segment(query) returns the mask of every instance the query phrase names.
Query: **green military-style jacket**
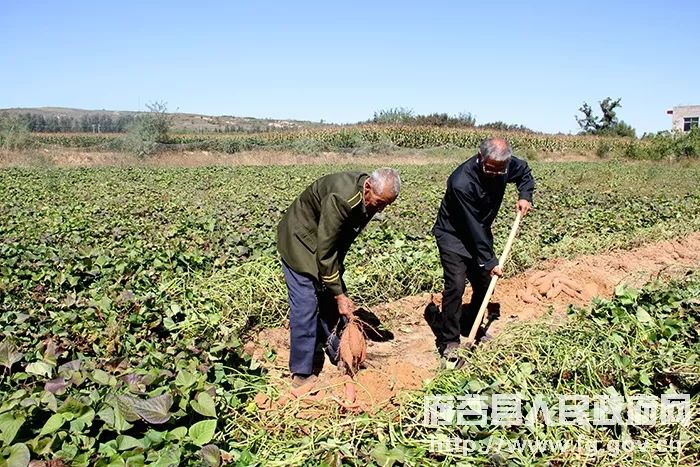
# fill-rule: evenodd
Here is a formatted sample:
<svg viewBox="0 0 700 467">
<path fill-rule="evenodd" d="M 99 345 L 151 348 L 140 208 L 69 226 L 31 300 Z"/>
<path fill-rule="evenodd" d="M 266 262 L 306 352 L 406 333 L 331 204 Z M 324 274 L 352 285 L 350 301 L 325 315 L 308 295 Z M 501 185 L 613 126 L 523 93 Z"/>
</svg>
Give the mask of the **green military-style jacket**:
<svg viewBox="0 0 700 467">
<path fill-rule="evenodd" d="M 344 258 L 352 243 L 371 218 L 364 205 L 363 186 L 368 174 L 360 172 L 344 172 L 325 176 L 312 183 L 291 205 L 278 225 L 277 234 L 277 249 L 285 263 L 295 272 L 312 276 L 325 286 L 336 296 L 344 293 L 342 279 Z"/>
</svg>

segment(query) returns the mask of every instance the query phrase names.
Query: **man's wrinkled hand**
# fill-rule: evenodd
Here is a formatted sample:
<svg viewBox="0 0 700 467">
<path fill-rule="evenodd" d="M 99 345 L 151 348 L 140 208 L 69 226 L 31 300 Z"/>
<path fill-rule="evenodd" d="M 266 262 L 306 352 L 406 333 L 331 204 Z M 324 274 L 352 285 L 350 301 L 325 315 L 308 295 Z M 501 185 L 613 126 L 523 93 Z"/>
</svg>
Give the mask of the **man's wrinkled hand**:
<svg viewBox="0 0 700 467">
<path fill-rule="evenodd" d="M 503 273 L 502 269 L 500 265 L 496 265 L 490 272 L 490 276 L 492 277 L 495 276 L 502 277 Z"/>
<path fill-rule="evenodd" d="M 336 299 L 339 314 L 344 316 L 350 319 L 354 314 L 355 309 L 355 305 L 346 295 L 342 294 L 335 297 Z"/>
<path fill-rule="evenodd" d="M 529 200 L 521 199 L 517 202 L 516 207 L 516 212 L 521 212 L 523 217 L 527 215 L 530 210 L 532 209 L 532 205 Z"/>
</svg>

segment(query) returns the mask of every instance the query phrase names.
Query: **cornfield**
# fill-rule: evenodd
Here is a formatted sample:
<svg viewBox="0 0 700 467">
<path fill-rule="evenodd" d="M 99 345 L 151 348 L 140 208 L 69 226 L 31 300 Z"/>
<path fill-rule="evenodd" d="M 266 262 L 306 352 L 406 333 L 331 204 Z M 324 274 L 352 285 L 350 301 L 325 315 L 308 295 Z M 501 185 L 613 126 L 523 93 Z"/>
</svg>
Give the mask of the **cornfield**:
<svg viewBox="0 0 700 467">
<path fill-rule="evenodd" d="M 421 149 L 439 147 L 449 147 L 476 148 L 485 137 L 503 136 L 504 132 L 482 129 L 464 129 L 408 126 L 387 126 L 366 125 L 346 127 L 331 127 L 323 129 L 236 134 L 171 134 L 167 142 L 175 149 L 197 149 L 231 153 L 255 148 L 290 149 L 301 143 L 313 143 L 318 149 L 339 150 L 371 145 L 384 144 L 400 148 Z M 594 151 L 602 144 L 612 150 L 624 152 L 631 147 L 645 146 L 645 142 L 626 138 L 537 134 L 521 132 L 507 132 L 505 135 L 515 150 L 530 149 L 543 152 Z M 36 133 L 31 135 L 31 145 L 36 146 L 54 145 L 64 147 L 120 150 L 120 134 L 102 134 Z"/>
</svg>

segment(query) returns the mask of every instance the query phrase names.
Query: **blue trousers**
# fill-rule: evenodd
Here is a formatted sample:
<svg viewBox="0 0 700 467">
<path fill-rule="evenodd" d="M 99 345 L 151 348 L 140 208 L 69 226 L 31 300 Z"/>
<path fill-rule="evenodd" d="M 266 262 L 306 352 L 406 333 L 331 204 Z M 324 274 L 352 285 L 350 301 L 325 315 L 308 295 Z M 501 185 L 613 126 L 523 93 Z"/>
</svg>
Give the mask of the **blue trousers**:
<svg viewBox="0 0 700 467">
<path fill-rule="evenodd" d="M 338 362 L 339 336 L 345 321 L 338 313 L 335 297 L 316 280 L 307 275 L 297 273 L 282 261 L 282 266 L 288 291 L 288 300 L 290 308 L 290 354 L 289 365 L 292 374 L 309 375 L 313 373 L 314 355 L 320 343 L 333 364 Z"/>
</svg>

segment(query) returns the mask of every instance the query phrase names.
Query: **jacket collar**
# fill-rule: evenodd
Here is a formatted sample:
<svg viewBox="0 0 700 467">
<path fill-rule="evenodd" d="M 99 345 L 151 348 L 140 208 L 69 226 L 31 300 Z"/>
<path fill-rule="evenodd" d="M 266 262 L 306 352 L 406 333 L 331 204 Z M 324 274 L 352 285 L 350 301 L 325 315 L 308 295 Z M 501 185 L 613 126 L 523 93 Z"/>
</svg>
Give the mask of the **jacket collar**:
<svg viewBox="0 0 700 467">
<path fill-rule="evenodd" d="M 364 183 L 370 175 L 363 173 L 358 177 L 356 184 L 356 188 L 357 192 L 348 202 L 353 210 L 358 207 L 360 208 L 362 213 L 366 215 L 366 208 L 364 202 Z"/>
</svg>

